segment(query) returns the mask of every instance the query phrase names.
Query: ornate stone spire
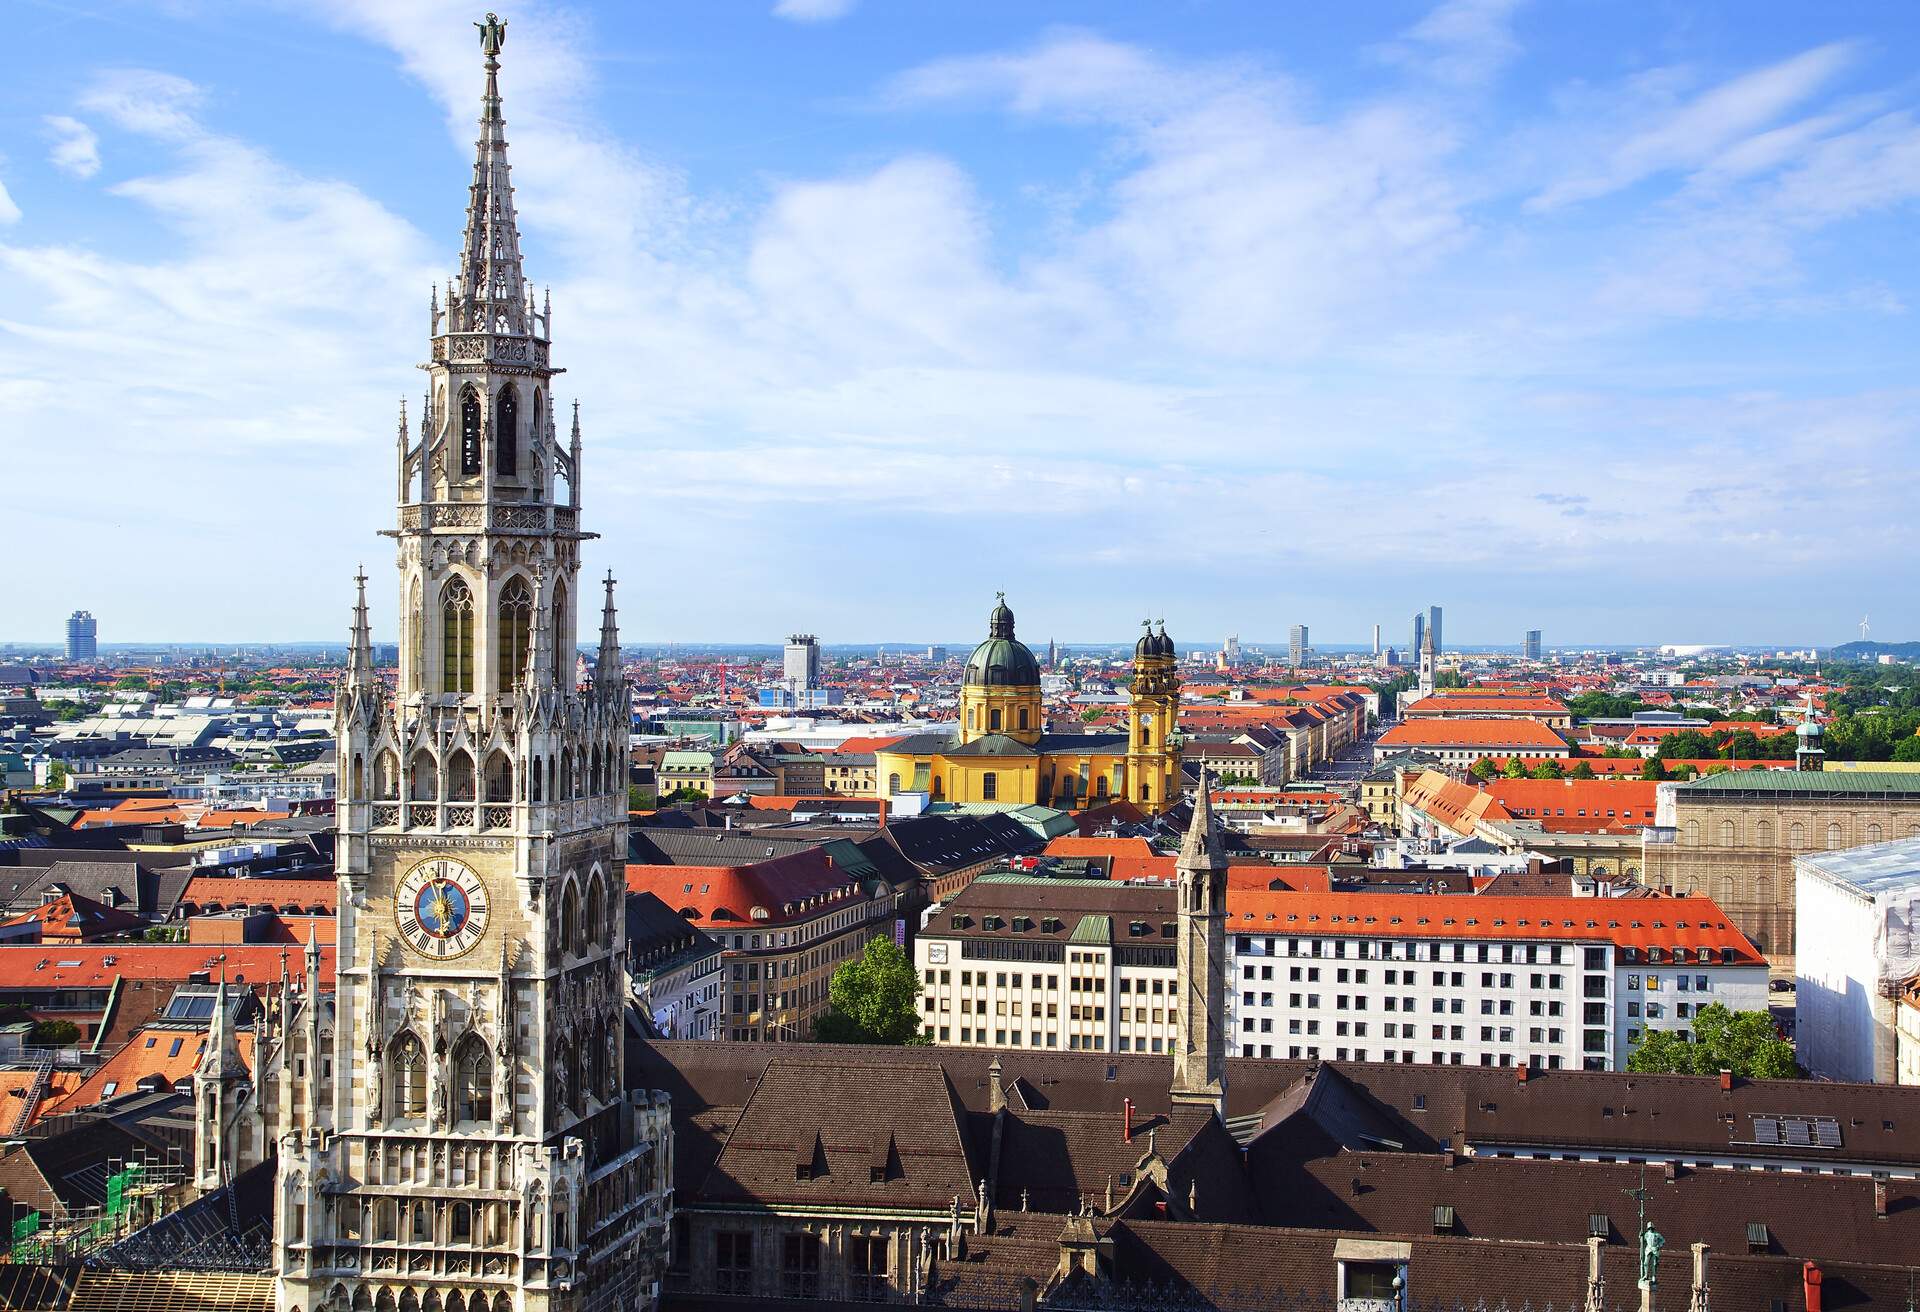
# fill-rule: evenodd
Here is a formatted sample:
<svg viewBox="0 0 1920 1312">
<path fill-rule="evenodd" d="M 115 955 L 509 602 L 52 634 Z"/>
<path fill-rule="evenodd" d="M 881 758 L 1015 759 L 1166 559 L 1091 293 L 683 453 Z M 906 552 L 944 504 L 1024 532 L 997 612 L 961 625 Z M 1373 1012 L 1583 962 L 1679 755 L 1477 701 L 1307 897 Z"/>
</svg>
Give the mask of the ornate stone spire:
<svg viewBox="0 0 1920 1312">
<path fill-rule="evenodd" d="M 347 679 L 350 686 L 359 686 L 370 682 L 373 676 L 369 623 L 366 596 L 366 576 L 362 567 L 356 574 L 357 593 L 351 634 L 347 668 Z"/>
<path fill-rule="evenodd" d="M 604 581 L 605 594 L 604 598 L 600 641 L 594 677 L 595 688 L 611 700 L 615 690 L 621 686 L 622 672 L 614 592 L 615 579 L 609 570 Z"/>
<path fill-rule="evenodd" d="M 529 334 L 528 293 L 524 285 L 498 80 L 499 58 L 507 24 L 489 12 L 484 23 L 478 24 L 485 61 L 486 79 L 459 281 L 448 299 L 453 331 Z"/>
<path fill-rule="evenodd" d="M 238 1051 L 236 1038 L 228 1019 L 229 1002 L 223 966 L 223 972 L 217 989 L 206 1049 L 200 1064 L 199 1074 L 216 1079 L 244 1078 L 248 1071 Z"/>
<path fill-rule="evenodd" d="M 1185 834 L 1176 867 L 1184 871 L 1218 871 L 1226 869 L 1228 863 L 1213 814 L 1210 797 L 1211 783 L 1209 774 L 1203 770 L 1195 796 L 1191 821 Z"/>
</svg>

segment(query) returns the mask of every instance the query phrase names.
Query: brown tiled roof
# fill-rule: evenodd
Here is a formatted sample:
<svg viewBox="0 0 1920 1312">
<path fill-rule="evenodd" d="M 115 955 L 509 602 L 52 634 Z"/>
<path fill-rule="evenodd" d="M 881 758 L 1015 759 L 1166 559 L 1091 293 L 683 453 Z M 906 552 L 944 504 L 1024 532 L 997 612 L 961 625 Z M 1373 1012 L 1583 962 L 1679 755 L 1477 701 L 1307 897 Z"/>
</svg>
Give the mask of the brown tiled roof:
<svg viewBox="0 0 1920 1312">
<path fill-rule="evenodd" d="M 846 1049 L 821 1049 L 817 1052 L 761 1049 L 769 1056 L 757 1085 L 732 1124 L 696 1192 L 703 1201 L 943 1209 L 957 1196 L 971 1208 L 977 1180 L 985 1174 L 971 1160 L 960 1106 L 935 1055 L 921 1048 L 915 1061 L 873 1061 Z"/>
</svg>

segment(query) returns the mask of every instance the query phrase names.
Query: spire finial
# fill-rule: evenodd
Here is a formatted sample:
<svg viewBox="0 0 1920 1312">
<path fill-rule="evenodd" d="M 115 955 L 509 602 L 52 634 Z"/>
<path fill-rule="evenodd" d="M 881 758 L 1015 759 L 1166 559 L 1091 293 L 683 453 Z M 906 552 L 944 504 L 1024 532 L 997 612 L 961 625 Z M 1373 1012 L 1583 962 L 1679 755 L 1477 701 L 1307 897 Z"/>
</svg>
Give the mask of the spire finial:
<svg viewBox="0 0 1920 1312">
<path fill-rule="evenodd" d="M 486 67 L 489 72 L 497 72 L 499 52 L 504 43 L 507 22 L 499 19 L 495 13 L 490 11 L 485 16 L 485 22 L 473 24 L 479 30 L 481 43 L 486 59 Z"/>
</svg>

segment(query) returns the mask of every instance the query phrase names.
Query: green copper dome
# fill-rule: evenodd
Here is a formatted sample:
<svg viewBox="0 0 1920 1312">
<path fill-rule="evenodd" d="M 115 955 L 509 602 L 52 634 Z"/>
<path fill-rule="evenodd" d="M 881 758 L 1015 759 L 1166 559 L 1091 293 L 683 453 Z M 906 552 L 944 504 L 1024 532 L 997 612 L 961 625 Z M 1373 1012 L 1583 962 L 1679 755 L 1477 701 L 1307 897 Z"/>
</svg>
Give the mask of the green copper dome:
<svg viewBox="0 0 1920 1312">
<path fill-rule="evenodd" d="M 965 668 L 964 685 L 970 687 L 1038 687 L 1040 680 L 1039 666 L 1031 651 L 1014 636 L 1014 616 L 1001 594 L 990 618 L 988 639 L 975 648 Z"/>
</svg>

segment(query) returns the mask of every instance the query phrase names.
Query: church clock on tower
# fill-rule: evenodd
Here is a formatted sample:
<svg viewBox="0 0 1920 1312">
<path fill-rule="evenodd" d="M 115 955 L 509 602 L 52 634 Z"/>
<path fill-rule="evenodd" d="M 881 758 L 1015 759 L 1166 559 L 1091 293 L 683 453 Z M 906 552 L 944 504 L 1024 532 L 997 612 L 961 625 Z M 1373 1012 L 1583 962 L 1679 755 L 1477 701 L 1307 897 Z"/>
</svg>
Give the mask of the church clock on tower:
<svg viewBox="0 0 1920 1312">
<path fill-rule="evenodd" d="M 473 869 L 459 860 L 441 857 L 418 862 L 401 879 L 395 901 L 395 918 L 402 940 L 420 956 L 436 959 L 462 956 L 478 944 L 488 921 L 488 900 L 485 884 Z"/>
<path fill-rule="evenodd" d="M 480 27 L 485 81 L 458 273 L 432 295 L 426 398 L 411 423 L 403 409 L 397 447 L 395 548 L 399 666 L 391 685 L 374 669 L 365 577 L 360 578 L 347 671 L 336 692 L 338 941 L 330 1094 L 309 1131 L 280 1136 L 274 1242 L 280 1312 L 640 1312 L 656 1302 L 666 1250 L 671 1149 L 666 1096 L 626 1088 L 625 787 L 631 713 L 608 577 L 595 662 L 579 677 L 583 482 L 579 410 L 564 437 L 555 422 L 552 308 L 524 279 L 498 81 L 506 25 L 490 13 Z"/>
</svg>

